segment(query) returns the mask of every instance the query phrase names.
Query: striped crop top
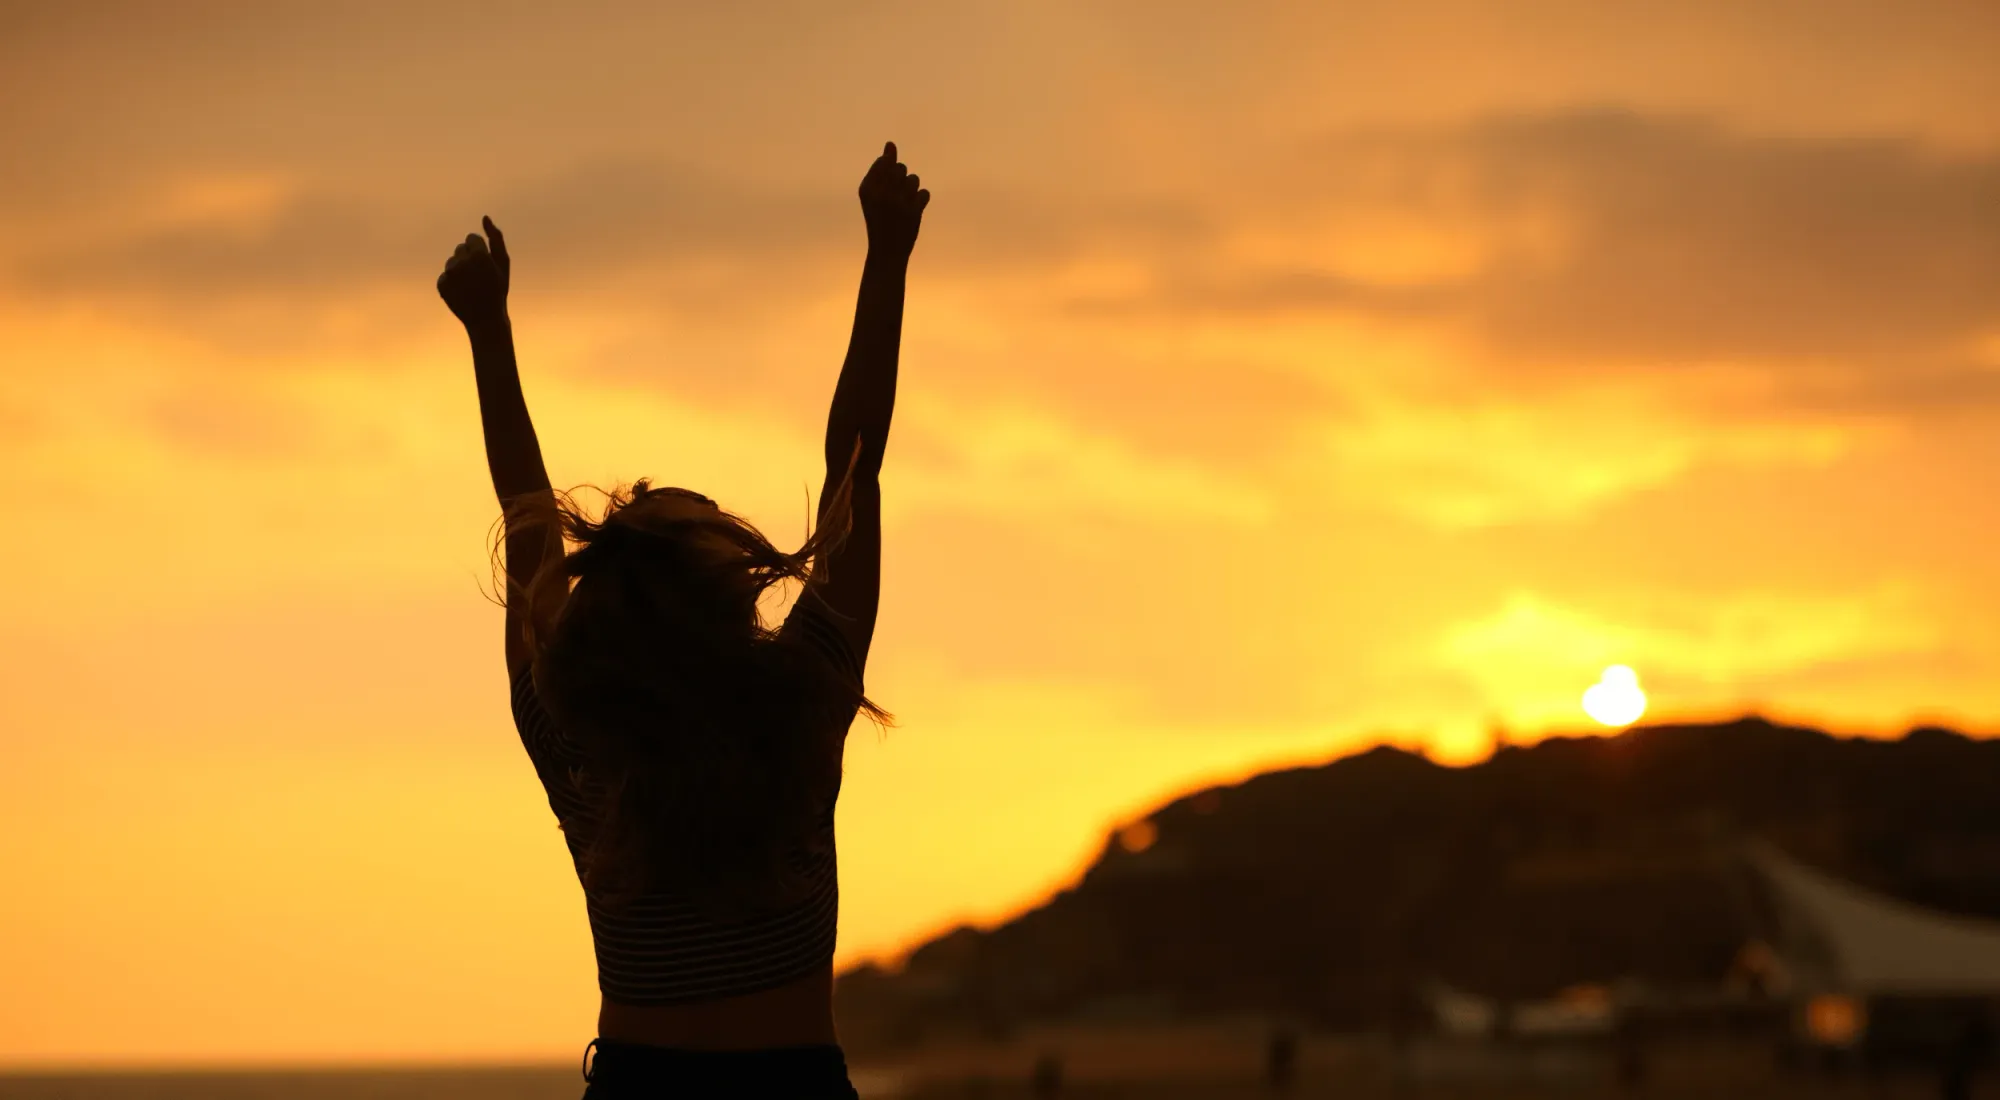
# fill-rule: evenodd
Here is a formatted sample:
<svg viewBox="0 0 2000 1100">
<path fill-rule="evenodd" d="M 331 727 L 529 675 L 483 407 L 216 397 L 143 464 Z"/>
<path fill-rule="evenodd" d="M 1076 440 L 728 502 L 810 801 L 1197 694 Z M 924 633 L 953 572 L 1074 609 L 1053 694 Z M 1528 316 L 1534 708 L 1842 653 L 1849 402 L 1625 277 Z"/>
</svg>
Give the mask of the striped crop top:
<svg viewBox="0 0 2000 1100">
<path fill-rule="evenodd" d="M 833 812 L 838 783 L 829 794 L 821 832 L 794 859 L 807 886 L 797 899 L 778 909 L 733 922 L 712 917 L 688 895 L 666 884 L 614 905 L 586 888 L 586 901 L 602 996 L 616 1003 L 643 1006 L 682 1004 L 740 995 L 785 985 L 829 964 L 834 952 L 838 909 L 837 865 L 833 840 Z M 567 846 L 580 871 L 585 845 L 578 835 L 595 815 L 593 784 L 583 776 L 581 753 L 540 704 L 528 666 L 512 678 L 512 708 L 517 728 L 558 820 L 586 825 L 565 830 Z M 860 684 L 859 661 L 819 600 L 802 596 L 779 633 L 806 644 Z"/>
</svg>

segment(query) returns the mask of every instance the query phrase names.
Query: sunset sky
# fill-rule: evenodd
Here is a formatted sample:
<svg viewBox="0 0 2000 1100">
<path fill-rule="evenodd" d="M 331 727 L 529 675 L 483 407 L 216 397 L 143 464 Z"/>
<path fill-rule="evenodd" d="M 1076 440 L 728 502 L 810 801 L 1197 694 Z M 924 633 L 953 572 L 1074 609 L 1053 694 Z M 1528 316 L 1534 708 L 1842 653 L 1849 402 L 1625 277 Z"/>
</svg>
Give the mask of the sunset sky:
<svg viewBox="0 0 2000 1100">
<path fill-rule="evenodd" d="M 0 1064 L 573 1057 L 593 1032 L 596 995 L 581 894 L 507 712 L 498 609 L 484 599 L 491 500 L 464 337 L 430 285 L 453 245 L 490 213 L 509 235 L 523 381 L 558 485 L 654 478 L 703 490 L 789 544 L 801 539 L 865 242 L 853 188 L 886 138 L 935 193 L 911 272 L 899 411 L 885 474 L 885 597 L 868 686 L 900 724 L 853 733 L 840 812 L 843 964 L 894 953 L 961 920 L 996 921 L 1074 876 L 1114 827 L 1189 786 L 1389 741 L 1459 764 L 1508 739 L 1588 726 L 1578 697 L 1613 662 L 1636 668 L 1656 719 L 1762 713 L 1881 735 L 1921 720 L 2000 728 L 2000 4 L 1852 1 L 1129 3 L 597 5 L 0 5 L 0 481 L 12 502 L 0 678 Z"/>
</svg>

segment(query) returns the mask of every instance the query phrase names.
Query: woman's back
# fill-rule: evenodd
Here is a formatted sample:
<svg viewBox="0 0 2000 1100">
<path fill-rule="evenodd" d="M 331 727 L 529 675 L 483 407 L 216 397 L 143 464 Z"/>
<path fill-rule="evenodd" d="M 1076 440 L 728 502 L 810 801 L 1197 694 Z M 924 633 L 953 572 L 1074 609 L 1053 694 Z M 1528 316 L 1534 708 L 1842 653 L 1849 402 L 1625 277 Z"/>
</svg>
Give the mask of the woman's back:
<svg viewBox="0 0 2000 1100">
<path fill-rule="evenodd" d="M 602 520 L 587 520 L 552 489 L 520 387 L 507 300 L 512 260 L 492 220 L 457 248 L 437 287 L 470 336 L 488 463 L 505 522 L 506 652 L 515 721 L 583 881 L 600 976 L 601 1012 L 587 1095 L 768 1095 L 853 1097 L 831 1020 L 832 970 L 839 897 L 833 826 L 841 746 L 857 708 L 885 717 L 863 694 L 862 675 L 875 624 L 880 580 L 880 472 L 893 408 L 907 265 L 929 197 L 887 144 L 859 187 L 869 244 L 850 341 L 827 419 L 824 481 L 814 536 L 797 553 L 781 553 L 747 524 L 698 494 L 637 484 L 617 494 Z M 766 588 L 787 578 L 805 586 L 782 630 L 765 632 L 755 609 Z"/>
<path fill-rule="evenodd" d="M 777 1013 L 790 1033 L 808 1025 L 821 1041 L 831 1041 L 830 993 L 816 1011 L 787 1007 L 788 989 L 802 987 L 797 996 L 816 998 L 830 980 L 839 906 L 833 815 L 840 781 L 836 764 L 815 808 L 813 825 L 786 856 L 790 880 L 782 902 L 751 907 L 720 905 L 686 883 L 655 880 L 636 892 L 586 885 L 586 901 L 602 992 L 612 1027 L 599 1026 L 601 1035 L 638 1041 L 689 1043 L 708 1033 L 722 1046 L 754 1045 L 764 1037 L 747 1031 Z M 559 821 L 580 876 L 586 872 L 593 830 L 601 818 L 604 794 L 582 746 L 565 732 L 540 701 L 531 664 L 513 676 L 512 708 L 518 731 Z M 821 602 L 802 598 L 778 638 L 857 681 L 861 672 Z M 836 754 L 854 707 L 826 714 L 825 751 Z"/>
</svg>

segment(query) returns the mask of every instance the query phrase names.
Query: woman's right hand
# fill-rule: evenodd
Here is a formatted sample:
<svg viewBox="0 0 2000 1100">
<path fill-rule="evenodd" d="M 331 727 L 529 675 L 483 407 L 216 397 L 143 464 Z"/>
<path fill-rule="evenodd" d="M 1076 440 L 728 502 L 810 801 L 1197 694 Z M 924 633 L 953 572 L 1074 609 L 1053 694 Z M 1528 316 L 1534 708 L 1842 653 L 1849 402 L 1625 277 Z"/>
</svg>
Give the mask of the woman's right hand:
<svg viewBox="0 0 2000 1100">
<path fill-rule="evenodd" d="M 502 234 L 489 218 L 482 218 L 486 239 L 471 233 L 456 249 L 437 281 L 438 292 L 455 315 L 468 326 L 504 318 L 510 277 L 510 261 Z"/>
</svg>

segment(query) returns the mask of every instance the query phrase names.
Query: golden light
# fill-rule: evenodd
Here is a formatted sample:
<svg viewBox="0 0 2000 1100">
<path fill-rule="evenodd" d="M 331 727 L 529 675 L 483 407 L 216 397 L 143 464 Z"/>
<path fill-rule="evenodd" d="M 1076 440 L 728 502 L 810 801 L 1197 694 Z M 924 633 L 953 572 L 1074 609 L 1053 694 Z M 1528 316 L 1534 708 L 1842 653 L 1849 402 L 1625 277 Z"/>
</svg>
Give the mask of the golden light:
<svg viewBox="0 0 2000 1100">
<path fill-rule="evenodd" d="M 1582 707 L 1591 718 L 1608 727 L 1622 727 L 1636 721 L 1646 710 L 1647 698 L 1639 686 L 1636 673 L 1628 666 L 1614 665 L 1605 669 L 1598 682 L 1586 690 L 1582 697 Z"/>
<path fill-rule="evenodd" d="M 1807 1033 L 1815 1042 L 1829 1046 L 1847 1046 L 1855 1042 L 1861 1035 L 1865 1027 L 1865 1010 L 1860 1002 L 1849 996 L 1827 994 L 1814 997 L 1808 1002 L 1805 1011 L 1805 1024 Z"/>
<path fill-rule="evenodd" d="M 1567 1007 L 1583 1012 L 1598 1015 L 1608 1015 L 1614 1006 L 1610 989 L 1600 984 L 1580 984 L 1563 988 L 1557 995 L 1556 1000 Z"/>
</svg>

